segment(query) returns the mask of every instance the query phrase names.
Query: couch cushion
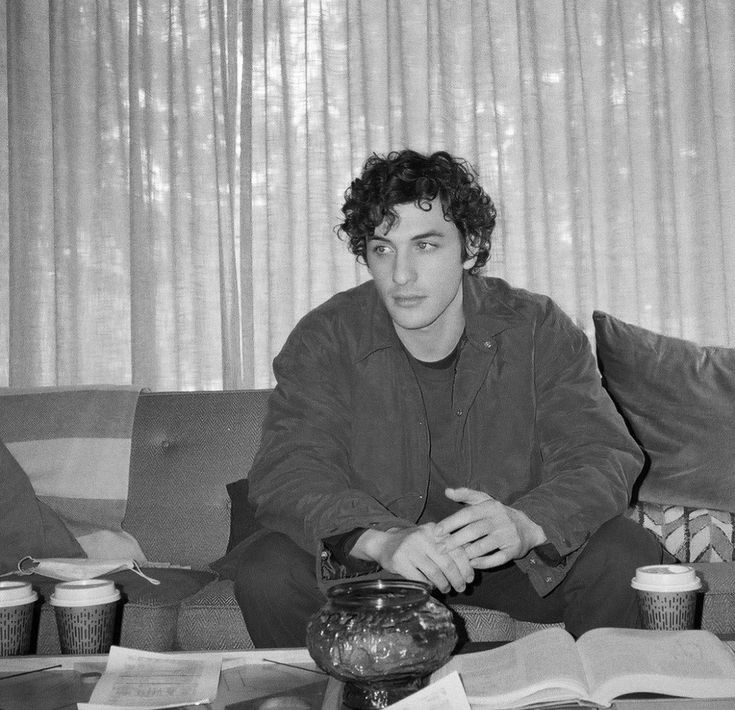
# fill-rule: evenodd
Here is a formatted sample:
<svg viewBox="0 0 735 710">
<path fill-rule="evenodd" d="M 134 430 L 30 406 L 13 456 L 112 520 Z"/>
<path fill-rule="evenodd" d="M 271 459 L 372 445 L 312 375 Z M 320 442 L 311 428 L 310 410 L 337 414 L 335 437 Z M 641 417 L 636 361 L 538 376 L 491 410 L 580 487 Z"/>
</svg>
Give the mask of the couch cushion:
<svg viewBox="0 0 735 710">
<path fill-rule="evenodd" d="M 135 419 L 130 468 L 130 488 L 127 511 L 123 527 L 139 540 L 149 560 L 189 565 L 202 570 L 225 553 L 230 533 L 230 502 L 226 489 L 227 484 L 246 475 L 257 449 L 269 391 L 264 390 L 141 393 Z"/>
<path fill-rule="evenodd" d="M 177 644 L 179 648 L 186 650 L 254 649 L 254 645 L 234 596 L 233 581 L 221 579 L 211 582 L 181 604 L 177 630 Z"/>
<path fill-rule="evenodd" d="M 252 649 L 254 646 L 234 596 L 233 581 L 221 579 L 212 582 L 190 597 L 183 601 L 181 605 L 177 630 L 177 647 L 186 650 Z M 472 641 L 508 641 L 545 627 L 541 624 L 516 621 L 503 612 L 465 605 L 456 605 L 454 609 L 460 638 Z"/>
<path fill-rule="evenodd" d="M 701 614 L 701 628 L 706 629 L 720 635 L 730 635 L 735 634 L 735 564 L 724 564 L 696 563 L 692 565 L 703 582 L 703 593 L 700 598 Z"/>
<path fill-rule="evenodd" d="M 638 500 L 694 508 L 735 511 L 735 359 L 735 349 L 700 346 L 692 342 L 662 335 L 627 323 L 600 311 L 593 313 L 599 365 L 606 387 L 647 457 L 645 468 L 634 493 Z"/>
</svg>

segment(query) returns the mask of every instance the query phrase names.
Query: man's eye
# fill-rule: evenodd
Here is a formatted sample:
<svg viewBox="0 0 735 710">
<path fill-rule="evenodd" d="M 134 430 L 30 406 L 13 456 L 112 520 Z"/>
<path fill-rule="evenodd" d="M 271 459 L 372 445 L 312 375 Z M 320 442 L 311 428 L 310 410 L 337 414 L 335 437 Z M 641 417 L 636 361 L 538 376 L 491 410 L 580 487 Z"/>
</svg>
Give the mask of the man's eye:
<svg viewBox="0 0 735 710">
<path fill-rule="evenodd" d="M 418 242 L 418 248 L 421 250 L 430 250 L 434 248 L 436 246 L 432 243 L 428 242 Z"/>
<path fill-rule="evenodd" d="M 374 254 L 382 255 L 387 253 L 388 251 L 388 247 L 384 245 L 374 245 L 371 250 Z"/>
</svg>

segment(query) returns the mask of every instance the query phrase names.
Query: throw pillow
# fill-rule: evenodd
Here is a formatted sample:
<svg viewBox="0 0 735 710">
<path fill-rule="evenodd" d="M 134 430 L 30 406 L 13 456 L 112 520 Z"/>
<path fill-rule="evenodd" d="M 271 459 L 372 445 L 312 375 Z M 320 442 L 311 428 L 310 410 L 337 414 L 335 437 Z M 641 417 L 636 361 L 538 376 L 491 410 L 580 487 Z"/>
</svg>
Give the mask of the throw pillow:
<svg viewBox="0 0 735 710">
<path fill-rule="evenodd" d="M 693 508 L 706 508 L 723 511 L 735 511 L 735 360 L 735 349 L 699 345 L 690 341 L 663 335 L 625 322 L 603 312 L 595 311 L 593 315 L 599 365 L 605 386 L 648 459 L 634 492 L 637 500 Z"/>
<path fill-rule="evenodd" d="M 45 387 L 26 390 L 0 389 L 0 434 L 9 450 L 26 473 L 37 497 L 59 516 L 89 558 L 132 559 L 143 562 L 146 558 L 135 538 L 121 528 L 127 504 L 132 428 L 139 391 L 135 388 L 111 386 L 87 387 Z"/>
<path fill-rule="evenodd" d="M 56 513 L 37 498 L 27 475 L 1 440 L 0 443 L 0 530 L 0 574 L 16 569 L 19 560 L 28 554 L 37 558 L 56 557 L 85 557 L 84 551 Z"/>
<path fill-rule="evenodd" d="M 237 571 L 241 564 L 248 557 L 250 544 L 268 532 L 255 521 L 255 510 L 248 498 L 249 487 L 247 479 L 242 479 L 229 483 L 226 487 L 231 503 L 230 533 L 226 553 L 223 557 L 210 564 L 211 569 L 224 579 L 234 579 Z M 260 530 L 260 535 L 253 535 Z"/>
<path fill-rule="evenodd" d="M 732 561 L 735 556 L 734 540 L 735 524 L 735 513 L 708 509 L 696 509 L 678 506 L 640 502 L 627 511 L 627 516 L 654 534 L 665 548 L 681 562 L 715 562 Z"/>
<path fill-rule="evenodd" d="M 260 527 L 255 519 L 255 510 L 248 498 L 248 479 L 241 479 L 230 483 L 226 487 L 231 504 L 230 531 L 227 552 L 231 551 L 237 544 L 248 537 Z"/>
</svg>

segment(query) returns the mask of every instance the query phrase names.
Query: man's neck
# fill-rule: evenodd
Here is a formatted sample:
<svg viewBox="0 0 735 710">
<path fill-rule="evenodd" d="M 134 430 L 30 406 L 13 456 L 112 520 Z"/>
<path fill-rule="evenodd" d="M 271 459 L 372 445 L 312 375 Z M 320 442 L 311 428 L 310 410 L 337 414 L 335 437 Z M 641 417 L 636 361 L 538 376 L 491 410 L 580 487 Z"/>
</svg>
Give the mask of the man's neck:
<svg viewBox="0 0 735 710">
<path fill-rule="evenodd" d="M 462 317 L 443 325 L 441 329 L 434 330 L 433 328 L 414 330 L 396 329 L 397 334 L 404 346 L 413 357 L 424 362 L 436 362 L 448 356 L 456 347 L 464 331 L 465 323 L 463 313 Z"/>
</svg>

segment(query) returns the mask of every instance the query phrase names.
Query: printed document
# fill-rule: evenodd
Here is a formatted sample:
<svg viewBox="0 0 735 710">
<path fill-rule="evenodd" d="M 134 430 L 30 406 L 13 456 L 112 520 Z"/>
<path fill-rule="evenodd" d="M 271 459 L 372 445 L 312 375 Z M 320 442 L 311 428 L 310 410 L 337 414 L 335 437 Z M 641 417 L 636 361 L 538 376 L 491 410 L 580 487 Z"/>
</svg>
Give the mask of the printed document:
<svg viewBox="0 0 735 710">
<path fill-rule="evenodd" d="M 220 656 L 213 654 L 188 654 L 184 657 L 178 657 L 174 654 L 148 652 L 112 646 L 110 650 L 108 663 L 90 698 L 89 703 L 78 703 L 79 710 L 129 710 L 174 708 L 184 705 L 193 705 L 211 702 L 216 698 L 222 661 Z"/>
</svg>

